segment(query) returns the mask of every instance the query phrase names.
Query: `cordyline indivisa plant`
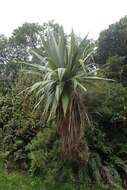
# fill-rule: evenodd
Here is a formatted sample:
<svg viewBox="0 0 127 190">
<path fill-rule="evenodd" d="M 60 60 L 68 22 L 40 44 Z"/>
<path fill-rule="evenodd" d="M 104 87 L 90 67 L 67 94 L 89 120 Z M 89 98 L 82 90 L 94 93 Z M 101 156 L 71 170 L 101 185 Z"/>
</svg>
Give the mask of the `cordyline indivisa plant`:
<svg viewBox="0 0 127 190">
<path fill-rule="evenodd" d="M 30 87 L 29 92 L 34 92 L 37 99 L 35 107 L 36 108 L 43 104 L 44 106 L 43 116 L 45 116 L 47 122 L 53 119 L 56 121 L 57 129 L 61 139 L 62 151 L 64 158 L 69 159 L 74 159 L 84 161 L 88 158 L 88 150 L 86 144 L 87 143 L 83 143 L 82 139 L 85 127 L 88 126 L 88 117 L 84 107 L 83 106 L 82 94 L 87 92 L 87 87 L 95 81 L 100 80 L 109 80 L 97 77 L 90 72 L 88 68 L 88 62 L 90 62 L 91 57 L 94 52 L 94 47 L 87 38 L 83 39 L 82 41 L 72 32 L 69 37 L 65 36 L 63 29 L 61 28 L 56 36 L 54 32 L 49 31 L 47 36 L 42 38 L 43 47 L 47 56 L 45 60 L 41 55 L 40 55 L 35 52 L 32 52 L 41 60 L 42 64 L 29 64 L 32 69 L 32 74 L 35 70 L 43 76 L 43 80 L 36 83 Z"/>
</svg>

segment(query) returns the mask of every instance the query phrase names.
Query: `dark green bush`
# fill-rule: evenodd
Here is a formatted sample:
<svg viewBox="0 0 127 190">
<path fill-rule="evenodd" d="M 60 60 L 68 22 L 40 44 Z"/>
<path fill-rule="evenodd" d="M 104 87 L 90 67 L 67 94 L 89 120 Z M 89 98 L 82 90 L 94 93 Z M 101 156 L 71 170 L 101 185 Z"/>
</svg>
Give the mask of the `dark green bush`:
<svg viewBox="0 0 127 190">
<path fill-rule="evenodd" d="M 1 97 L 0 104 L 0 122 L 1 136 L 2 134 L 1 141 L 1 156 L 3 156 L 5 160 L 10 161 L 18 167 L 26 170 L 28 166 L 27 165 L 29 160 L 28 157 L 28 152 L 26 148 L 27 145 L 36 134 L 40 127 L 42 127 L 42 122 L 41 124 L 40 120 L 37 115 L 33 113 L 31 107 L 30 109 L 30 105 L 28 110 L 26 110 L 26 104 L 28 107 L 28 103 L 23 102 L 22 97 L 11 97 L 7 96 L 5 97 Z"/>
</svg>

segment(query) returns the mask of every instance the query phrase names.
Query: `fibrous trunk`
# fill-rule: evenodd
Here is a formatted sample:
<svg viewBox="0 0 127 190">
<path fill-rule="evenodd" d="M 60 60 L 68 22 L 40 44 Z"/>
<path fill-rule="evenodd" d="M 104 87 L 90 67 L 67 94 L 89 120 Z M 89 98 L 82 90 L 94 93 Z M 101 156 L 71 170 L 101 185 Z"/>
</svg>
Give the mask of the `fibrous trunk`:
<svg viewBox="0 0 127 190">
<path fill-rule="evenodd" d="M 62 108 L 59 109 L 57 120 L 58 130 L 59 134 L 61 138 L 62 146 L 62 150 L 64 157 L 71 160 L 86 161 L 88 160 L 88 148 L 85 142 L 83 142 L 82 136 L 83 138 L 84 127 L 85 127 L 87 122 L 86 113 L 84 113 L 84 112 L 81 107 L 82 107 L 81 103 L 78 97 L 77 96 L 73 96 L 69 104 L 66 116 L 64 116 Z"/>
</svg>

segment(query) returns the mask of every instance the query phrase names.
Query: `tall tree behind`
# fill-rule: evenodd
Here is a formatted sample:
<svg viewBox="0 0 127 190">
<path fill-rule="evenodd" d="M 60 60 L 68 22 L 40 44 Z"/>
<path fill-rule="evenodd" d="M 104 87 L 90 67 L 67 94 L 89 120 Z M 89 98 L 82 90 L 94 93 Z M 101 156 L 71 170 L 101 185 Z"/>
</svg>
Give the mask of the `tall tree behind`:
<svg viewBox="0 0 127 190">
<path fill-rule="evenodd" d="M 105 64 L 107 59 L 111 56 L 116 56 L 114 55 L 122 56 L 126 56 L 127 54 L 127 16 L 126 16 L 119 21 L 114 24 L 110 25 L 108 29 L 101 32 L 98 41 L 97 62 L 98 61 L 99 64 Z"/>
<path fill-rule="evenodd" d="M 101 32 L 98 41 L 98 47 L 96 57 L 96 62 L 100 65 L 102 66 L 102 71 L 105 76 L 110 78 L 114 79 L 119 82 L 126 86 L 127 84 L 126 80 L 127 78 L 127 73 L 126 75 L 127 67 L 127 16 L 126 16 L 119 21 L 114 24 L 110 25 L 108 29 Z"/>
<path fill-rule="evenodd" d="M 43 48 L 41 45 L 41 37 L 39 36 L 46 36 L 47 29 L 48 30 L 53 31 L 57 34 L 60 27 L 59 24 L 52 22 L 54 21 L 49 21 L 48 23 L 44 23 L 42 26 L 36 23 L 25 23 L 21 26 L 14 30 L 11 37 L 8 38 L 3 35 L 0 36 L 0 79 L 3 84 L 4 85 L 13 84 L 17 78 L 18 74 L 19 69 L 20 71 L 21 65 L 17 63 L 20 61 L 34 62 L 38 62 L 37 57 L 36 59 L 35 54 L 31 55 L 29 50 L 33 49 L 38 53 L 45 57 L 45 53 Z"/>
</svg>

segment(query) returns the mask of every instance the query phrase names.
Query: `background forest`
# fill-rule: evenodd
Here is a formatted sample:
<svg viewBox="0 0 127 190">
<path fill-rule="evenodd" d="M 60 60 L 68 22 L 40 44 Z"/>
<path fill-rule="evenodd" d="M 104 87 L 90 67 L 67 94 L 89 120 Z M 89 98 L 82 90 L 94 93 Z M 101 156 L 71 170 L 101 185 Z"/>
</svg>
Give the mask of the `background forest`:
<svg viewBox="0 0 127 190">
<path fill-rule="evenodd" d="M 21 189 L 26 190 L 56 189 L 67 190 L 104 190 L 108 189 L 115 190 L 122 190 L 127 189 L 127 17 L 123 17 L 120 21 L 109 26 L 109 28 L 101 32 L 97 41 L 88 38 L 82 41 L 82 47 L 88 47 L 85 43 L 89 43 L 90 53 L 87 49 L 87 55 L 92 57 L 87 58 L 85 71 L 93 73 L 94 77 L 109 79 L 113 79 L 113 81 L 97 80 L 91 82 L 87 81 L 88 87 L 87 91 L 82 84 L 76 81 L 75 86 L 82 88 L 81 96 L 82 100 L 82 109 L 77 111 L 83 113 L 85 110 L 89 119 L 87 119 L 87 125 L 83 131 L 82 141 L 84 145 L 80 151 L 88 158 L 82 160 L 77 152 L 72 154 L 72 149 L 74 150 L 77 145 L 72 138 L 73 147 L 68 148 L 67 139 L 64 138 L 64 132 L 60 130 L 59 135 L 54 118 L 45 120 L 43 113 L 45 109 L 45 101 L 40 103 L 38 109 L 34 109 L 37 102 L 37 95 L 34 91 L 37 87 L 38 81 L 44 81 L 44 74 L 36 75 L 37 69 L 31 70 L 31 65 L 35 63 L 36 67 L 44 66 L 45 61 L 50 60 L 46 53 L 43 40 L 50 39 L 49 47 L 50 46 L 52 37 L 48 38 L 50 33 L 55 35 L 56 43 L 60 35 L 65 39 L 80 42 L 82 39 L 74 34 L 67 35 L 66 33 L 60 34 L 62 27 L 58 24 L 52 21 L 39 25 L 35 23 L 25 23 L 13 31 L 12 35 L 8 38 L 2 34 L 0 37 L 0 151 L 1 167 L 0 176 L 1 180 L 0 187 L 1 190 Z M 36 84 L 31 94 L 27 89 Z M 60 108 L 58 120 L 62 122 L 60 117 L 63 113 Z M 71 110 L 77 109 L 79 107 L 75 107 Z M 81 114 L 78 118 L 82 119 Z M 69 91 L 72 88 L 68 87 Z M 63 137 L 62 141 L 60 137 Z"/>
</svg>

